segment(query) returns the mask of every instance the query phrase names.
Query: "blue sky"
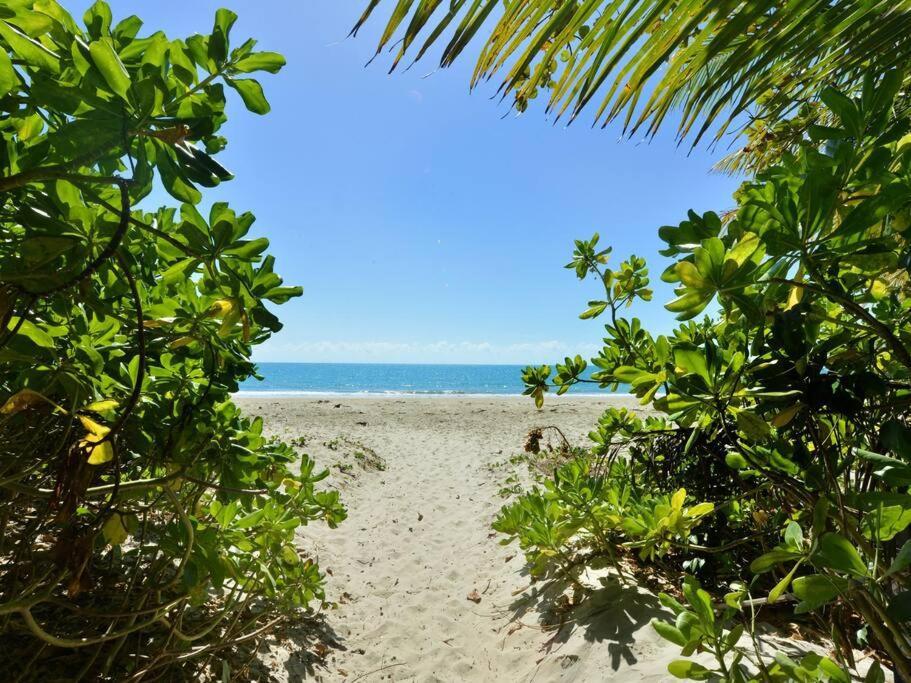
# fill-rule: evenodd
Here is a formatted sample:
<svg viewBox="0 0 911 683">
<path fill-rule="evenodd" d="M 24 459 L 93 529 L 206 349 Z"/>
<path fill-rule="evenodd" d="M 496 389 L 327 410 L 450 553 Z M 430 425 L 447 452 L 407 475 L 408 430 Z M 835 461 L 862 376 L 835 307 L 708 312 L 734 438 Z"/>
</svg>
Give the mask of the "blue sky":
<svg viewBox="0 0 911 683">
<path fill-rule="evenodd" d="M 255 231 L 270 238 L 278 269 L 288 283 L 304 286 L 304 296 L 277 310 L 286 328 L 255 354 L 259 361 L 443 362 L 514 363 L 555 361 L 570 353 L 592 354 L 601 336 L 601 324 L 576 318 L 597 293 L 595 281 L 581 284 L 563 266 L 570 258 L 573 239 L 599 232 L 618 262 L 632 252 L 647 257 L 652 265 L 655 301 L 631 311 L 657 332 L 671 329 L 674 320 L 662 307 L 673 293 L 657 279 L 663 267 L 657 228 L 684 219 L 687 210 L 729 209 L 737 180 L 709 172 L 712 164 L 723 152 L 677 146 L 670 127 L 654 141 L 619 139 L 618 127 L 591 128 L 585 116 L 568 128 L 546 120 L 540 107 L 518 117 L 483 88 L 469 94 L 470 58 L 447 70 L 437 71 L 431 54 L 409 71 L 387 75 L 389 61 L 381 58 L 364 68 L 374 49 L 381 22 L 375 20 L 353 40 L 345 37 L 366 1 L 334 0 L 221 2 L 160 0 L 152 4 L 112 0 L 115 21 L 135 11 L 149 30 L 164 29 L 172 38 L 210 31 L 215 8 L 227 5 L 241 16 L 231 33 L 236 43 L 249 36 L 259 39 L 259 48 L 284 53 L 289 65 L 278 75 L 261 77 L 273 112 L 258 118 L 235 101 L 225 133 L 231 143 L 219 159 L 238 176 L 207 199 L 227 199 L 238 210 L 252 210 L 258 218 Z M 88 1 L 65 4 L 81 13 Z"/>
</svg>

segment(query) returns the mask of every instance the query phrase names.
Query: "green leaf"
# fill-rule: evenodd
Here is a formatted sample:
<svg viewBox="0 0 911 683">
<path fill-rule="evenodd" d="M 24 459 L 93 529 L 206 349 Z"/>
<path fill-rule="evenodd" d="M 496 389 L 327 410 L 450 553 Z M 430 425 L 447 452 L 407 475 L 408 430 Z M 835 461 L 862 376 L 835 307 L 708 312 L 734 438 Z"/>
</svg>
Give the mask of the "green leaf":
<svg viewBox="0 0 911 683">
<path fill-rule="evenodd" d="M 741 454 L 732 451 L 725 454 L 725 461 L 727 465 L 733 469 L 746 469 L 750 467 L 748 462 L 742 454 Z"/>
<path fill-rule="evenodd" d="M 51 349 L 55 348 L 55 344 L 54 340 L 49 334 L 29 320 L 25 320 L 20 324 L 17 334 L 25 337 L 30 340 L 37 346 L 42 348 Z M 8 327 L 13 330 L 19 322 L 19 319 L 15 317 L 10 319 Z"/>
<path fill-rule="evenodd" d="M 885 446 L 899 457 L 907 461 L 911 461 L 911 430 L 905 425 L 897 419 L 891 419 L 884 423 L 880 430 L 880 439 Z"/>
<path fill-rule="evenodd" d="M 882 670 L 882 668 L 878 661 L 874 660 L 871 665 L 864 679 L 864 683 L 885 683 L 885 676 Z"/>
<path fill-rule="evenodd" d="M 799 560 L 783 579 L 778 582 L 769 593 L 768 598 L 768 603 L 771 604 L 775 603 L 788 588 L 797 570 L 803 562 Z"/>
<path fill-rule="evenodd" d="M 678 278 L 685 286 L 697 289 L 702 289 L 706 284 L 705 280 L 693 262 L 689 261 L 679 261 L 675 267 L 675 271 Z"/>
<path fill-rule="evenodd" d="M 751 562 L 750 569 L 753 573 L 763 573 L 782 563 L 801 558 L 803 553 L 794 550 L 776 549 L 762 555 Z"/>
<path fill-rule="evenodd" d="M 244 240 L 238 241 L 234 247 L 225 250 L 224 254 L 232 255 L 238 258 L 248 259 L 252 259 L 264 252 L 269 247 L 269 240 L 266 238 L 259 238 L 251 240 Z"/>
<path fill-rule="evenodd" d="M 265 508 L 261 508 L 243 517 L 236 522 L 235 526 L 239 529 L 243 529 L 251 527 L 258 523 L 265 516 L 266 512 Z"/>
<path fill-rule="evenodd" d="M 234 65 L 234 69 L 239 72 L 246 73 L 257 71 L 266 71 L 274 74 L 279 72 L 282 67 L 286 64 L 285 58 L 280 54 L 273 52 L 258 52 L 252 54 L 237 61 Z"/>
<path fill-rule="evenodd" d="M 171 156 L 172 152 L 163 148 L 158 154 L 158 169 L 160 177 L 165 188 L 176 199 L 192 204 L 200 203 L 202 195 L 194 185 L 183 177 L 179 167 Z"/>
<path fill-rule="evenodd" d="M 704 310 L 713 297 L 709 296 L 697 291 L 688 291 L 664 306 L 669 311 L 680 314 L 677 317 L 678 320 L 688 320 L 694 317 Z"/>
<path fill-rule="evenodd" d="M 187 257 L 176 262 L 166 269 L 162 274 L 162 282 L 165 284 L 173 284 L 185 279 L 196 270 L 200 263 L 199 259 L 192 257 Z"/>
<path fill-rule="evenodd" d="M 706 384 L 710 384 L 711 381 L 705 356 L 700 350 L 692 349 L 679 348 L 674 350 L 674 358 L 675 364 L 681 367 L 685 370 L 696 374 L 705 380 Z"/>
<path fill-rule="evenodd" d="M 830 504 L 828 500 L 825 496 L 820 496 L 813 510 L 813 518 L 812 531 L 814 537 L 819 537 L 824 531 L 828 517 L 828 513 Z"/>
<path fill-rule="evenodd" d="M 229 37 L 230 31 L 238 16 L 232 11 L 225 8 L 221 8 L 216 11 L 214 26 L 212 34 L 209 38 L 209 53 L 212 59 L 217 63 L 223 62 L 226 58 L 229 46 Z"/>
<path fill-rule="evenodd" d="M 590 319 L 599 316 L 608 307 L 608 302 L 604 301 L 599 301 L 595 302 L 589 302 L 589 308 L 578 317 L 581 319 Z"/>
<path fill-rule="evenodd" d="M 820 94 L 820 98 L 838 117 L 845 128 L 855 137 L 860 137 L 863 129 L 863 119 L 861 114 L 854 102 L 849 98 L 834 88 L 830 87 L 825 87 Z"/>
<path fill-rule="evenodd" d="M 691 576 L 687 576 L 684 580 L 682 589 L 685 596 L 695 612 L 704 626 L 709 626 L 714 624 L 715 618 L 711 597 L 708 592 L 702 589 L 698 581 Z"/>
<path fill-rule="evenodd" d="M 0 49 L 0 98 L 19 88 L 19 80 L 8 54 L 5 50 Z"/>
<path fill-rule="evenodd" d="M 683 647 L 688 643 L 681 631 L 671 624 L 656 618 L 651 623 L 653 627 L 662 637 L 679 646 Z"/>
<path fill-rule="evenodd" d="M 883 541 L 890 541 L 898 534 L 905 530 L 911 523 L 911 497 L 905 497 L 901 504 L 891 505 L 880 505 L 866 513 L 862 521 L 866 536 Z"/>
<path fill-rule="evenodd" d="M 867 576 L 867 569 L 866 565 L 855 548 L 848 540 L 836 533 L 830 532 L 824 534 L 820 539 L 818 548 L 811 558 L 814 564 L 861 576 Z"/>
<path fill-rule="evenodd" d="M 108 4 L 102 0 L 98 0 L 83 14 L 83 20 L 92 38 L 97 39 L 109 35 L 112 21 L 112 13 Z"/>
<path fill-rule="evenodd" d="M 850 586 L 850 581 L 844 578 L 828 575 L 814 574 L 793 579 L 792 586 L 793 593 L 802 601 L 795 610 L 798 614 L 814 610 L 829 602 L 847 590 Z"/>
<path fill-rule="evenodd" d="M 856 448 L 855 452 L 857 456 L 863 459 L 876 464 L 880 466 L 873 472 L 877 476 L 881 478 L 888 484 L 895 486 L 905 486 L 911 484 L 911 464 L 908 464 L 903 461 L 896 458 L 876 453 L 860 448 Z"/>
<path fill-rule="evenodd" d="M 102 530 L 104 540 L 111 545 L 120 545 L 128 538 L 129 534 L 126 523 L 122 515 L 118 512 L 114 512 L 103 525 Z"/>
<path fill-rule="evenodd" d="M 695 519 L 701 517 L 714 511 L 714 504 L 710 502 L 702 502 L 686 509 L 684 515 L 687 519 Z"/>
<path fill-rule="evenodd" d="M 111 89 L 125 101 L 129 101 L 128 93 L 131 83 L 130 76 L 107 37 L 90 43 L 89 50 L 93 62 L 100 72 Z"/>
<path fill-rule="evenodd" d="M 765 420 L 750 411 L 741 409 L 736 411 L 736 418 L 738 429 L 746 435 L 749 439 L 756 441 L 761 441 L 770 435 L 771 431 L 770 424 Z"/>
<path fill-rule="evenodd" d="M 239 94 L 248 110 L 254 113 L 262 115 L 270 112 L 270 106 L 264 95 L 261 85 L 255 79 L 225 79 L 228 85 L 234 89 Z"/>
<path fill-rule="evenodd" d="M 709 680 L 714 674 L 714 672 L 700 664 L 689 660 L 675 660 L 668 665 L 668 670 L 670 674 L 679 679 L 698 680 Z"/>
<path fill-rule="evenodd" d="M 785 531 L 784 538 L 786 545 L 798 551 L 803 548 L 803 532 L 799 524 L 795 520 L 788 523 Z"/>
<path fill-rule="evenodd" d="M 56 74 L 60 73 L 60 61 L 58 55 L 47 48 L 42 44 L 19 31 L 5 21 L 0 21 L 0 37 L 6 40 L 13 52 L 29 66 Z"/>
<path fill-rule="evenodd" d="M 136 15 L 131 15 L 118 22 L 112 33 L 112 37 L 117 41 L 119 45 L 132 41 L 137 35 L 143 24 L 142 20 Z"/>
<path fill-rule="evenodd" d="M 60 256 L 73 248 L 75 244 L 73 240 L 65 237 L 42 236 L 28 238 L 22 241 L 20 249 L 24 263 L 31 269 L 39 268 L 53 261 Z"/>
</svg>

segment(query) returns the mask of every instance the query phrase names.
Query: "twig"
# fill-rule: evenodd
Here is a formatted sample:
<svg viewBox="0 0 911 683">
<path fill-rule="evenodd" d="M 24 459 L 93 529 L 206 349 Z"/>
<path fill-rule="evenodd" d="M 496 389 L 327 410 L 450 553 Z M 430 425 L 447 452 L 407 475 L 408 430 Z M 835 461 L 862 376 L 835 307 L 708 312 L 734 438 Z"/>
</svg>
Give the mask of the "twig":
<svg viewBox="0 0 911 683">
<path fill-rule="evenodd" d="M 365 673 L 353 679 L 352 683 L 363 679 L 375 673 L 377 673 L 393 667 L 405 665 L 407 662 L 398 662 L 381 667 Z"/>
</svg>

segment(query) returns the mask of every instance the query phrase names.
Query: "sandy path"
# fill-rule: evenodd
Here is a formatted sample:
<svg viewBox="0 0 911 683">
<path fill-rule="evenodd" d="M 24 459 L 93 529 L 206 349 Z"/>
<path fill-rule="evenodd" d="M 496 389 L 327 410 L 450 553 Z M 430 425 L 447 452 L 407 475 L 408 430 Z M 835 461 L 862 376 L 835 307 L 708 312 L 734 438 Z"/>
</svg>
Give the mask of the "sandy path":
<svg viewBox="0 0 911 683">
<path fill-rule="evenodd" d="M 328 599 L 342 603 L 328 617 L 341 648 L 328 654 L 328 668 L 315 671 L 324 680 L 512 681 L 537 680 L 666 680 L 665 663 L 677 650 L 662 643 L 647 623 L 658 611 L 656 601 L 647 594 L 621 590 L 610 584 L 590 602 L 598 611 L 591 621 L 563 627 L 554 642 L 541 628 L 535 591 L 514 598 L 513 592 L 529 585 L 516 546 L 501 547 L 489 527 L 503 500 L 497 495 L 505 475 L 492 472 L 489 465 L 520 451 L 530 427 L 557 423 L 571 439 L 581 442 L 606 404 L 596 399 L 554 399 L 539 413 L 527 400 L 502 398 L 344 399 L 318 403 L 315 399 L 241 399 L 248 411 L 264 415 L 269 430 L 289 438 L 307 436 L 307 450 L 324 466 L 339 455 L 322 444 L 343 434 L 374 449 L 388 462 L 386 471 L 360 473 L 356 479 L 339 475 L 350 517 L 337 531 L 314 527 L 306 531 L 304 543 L 318 553 L 320 564 L 330 570 Z M 278 675 L 293 680 L 305 677 L 307 667 L 291 654 Z M 482 596 L 478 605 L 466 598 L 475 589 Z"/>
<path fill-rule="evenodd" d="M 667 664 L 680 656 L 680 649 L 659 638 L 649 623 L 654 616 L 666 615 L 655 597 L 643 588 L 619 586 L 604 569 L 589 570 L 582 580 L 594 588 L 568 618 L 560 606 L 562 585 L 552 594 L 541 594 L 523 574 L 524 559 L 516 546 L 501 546 L 489 526 L 504 500 L 498 494 L 507 477 L 518 470 L 507 459 L 521 450 L 529 428 L 557 424 L 571 441 L 581 444 L 606 405 L 607 399 L 552 398 L 539 413 L 528 400 L 517 398 L 242 398 L 237 401 L 250 413 L 264 416 L 267 432 L 306 441 L 304 450 L 334 472 L 326 484 L 340 488 L 350 516 L 336 531 L 313 525 L 298 536 L 302 550 L 317 556 L 327 576 L 327 600 L 338 604 L 313 623 L 300 623 L 268 643 L 261 660 L 271 680 L 379 681 L 668 681 Z M 798 659 L 807 647 L 823 654 L 825 648 L 768 634 L 768 654 L 783 651 Z M 386 463 L 385 471 L 363 471 L 355 454 L 373 449 Z M 634 409 L 639 407 L 628 398 L 612 398 Z M 466 598 L 474 590 L 481 595 L 477 604 Z"/>
</svg>

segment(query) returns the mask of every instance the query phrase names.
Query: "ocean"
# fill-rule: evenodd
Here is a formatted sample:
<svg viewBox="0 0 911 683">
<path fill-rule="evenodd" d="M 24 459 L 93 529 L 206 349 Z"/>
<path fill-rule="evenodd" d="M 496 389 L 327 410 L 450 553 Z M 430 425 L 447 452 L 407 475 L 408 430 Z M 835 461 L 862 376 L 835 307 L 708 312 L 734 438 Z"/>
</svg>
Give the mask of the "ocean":
<svg viewBox="0 0 911 683">
<path fill-rule="evenodd" d="M 241 384 L 239 395 L 375 394 L 382 395 L 520 395 L 524 388 L 521 379 L 522 365 L 398 364 L 314 363 L 286 363 L 264 362 L 257 365 L 264 380 L 248 379 Z M 571 394 L 593 394 L 608 393 L 593 384 L 585 384 Z"/>
</svg>

